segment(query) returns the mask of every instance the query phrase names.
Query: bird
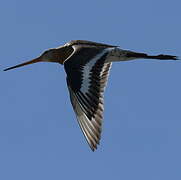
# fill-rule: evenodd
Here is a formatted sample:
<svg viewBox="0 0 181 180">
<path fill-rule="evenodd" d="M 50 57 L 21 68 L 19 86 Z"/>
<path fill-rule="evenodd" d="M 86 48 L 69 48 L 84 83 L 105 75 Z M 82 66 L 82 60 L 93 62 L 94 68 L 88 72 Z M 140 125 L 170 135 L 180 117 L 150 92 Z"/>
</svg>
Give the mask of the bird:
<svg viewBox="0 0 181 180">
<path fill-rule="evenodd" d="M 176 60 L 179 58 L 177 56 L 167 55 L 162 54 L 156 55 L 149 55 L 145 53 L 141 53 L 123 49 L 118 46 L 84 40 L 73 40 L 65 44 L 56 48 L 52 48 L 44 52 L 38 57 L 32 60 L 4 69 L 6 71 L 30 64 L 41 62 L 55 62 L 63 65 L 67 76 L 66 80 L 70 96 L 70 100 L 77 119 L 79 125 L 84 135 L 86 140 L 90 147 L 92 151 L 95 151 L 100 143 L 102 128 L 103 119 L 104 103 L 104 93 L 112 63 L 118 61 L 126 61 L 140 59 L 146 59 L 169 60 Z"/>
</svg>

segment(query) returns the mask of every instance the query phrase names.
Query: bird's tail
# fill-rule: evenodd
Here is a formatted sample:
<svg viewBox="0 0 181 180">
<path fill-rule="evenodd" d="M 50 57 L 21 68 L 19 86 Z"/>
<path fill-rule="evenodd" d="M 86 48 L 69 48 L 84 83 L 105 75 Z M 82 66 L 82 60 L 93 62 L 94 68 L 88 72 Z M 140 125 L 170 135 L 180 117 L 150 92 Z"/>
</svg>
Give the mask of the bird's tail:
<svg viewBox="0 0 181 180">
<path fill-rule="evenodd" d="M 130 52 L 128 54 L 127 52 L 127 57 L 140 58 L 149 59 L 153 59 L 168 60 L 178 60 L 179 59 L 178 56 L 168 55 L 161 54 L 157 55 L 153 55 L 152 57 L 152 55 L 148 55 L 144 53 Z"/>
</svg>

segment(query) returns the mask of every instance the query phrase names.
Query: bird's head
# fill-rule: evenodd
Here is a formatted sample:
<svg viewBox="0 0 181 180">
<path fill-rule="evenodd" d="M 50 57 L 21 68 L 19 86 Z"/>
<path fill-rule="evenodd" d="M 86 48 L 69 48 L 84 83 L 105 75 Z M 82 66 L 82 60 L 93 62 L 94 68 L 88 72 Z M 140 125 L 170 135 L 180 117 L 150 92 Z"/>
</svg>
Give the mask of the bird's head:
<svg viewBox="0 0 181 180">
<path fill-rule="evenodd" d="M 64 61 L 72 54 L 74 50 L 71 46 L 67 45 L 63 45 L 65 46 L 61 46 L 57 48 L 54 48 L 47 50 L 40 55 L 40 57 L 38 57 L 39 61 L 48 62 L 56 62 L 62 64 L 63 64 Z"/>
<path fill-rule="evenodd" d="M 40 56 L 36 58 L 18 65 L 5 69 L 4 71 L 10 70 L 16 68 L 30 64 L 36 63 L 39 62 L 56 62 L 62 64 L 63 64 L 66 59 L 73 53 L 74 49 L 73 50 L 72 46 L 66 45 L 56 48 L 54 48 L 47 50 L 40 55 Z"/>
</svg>

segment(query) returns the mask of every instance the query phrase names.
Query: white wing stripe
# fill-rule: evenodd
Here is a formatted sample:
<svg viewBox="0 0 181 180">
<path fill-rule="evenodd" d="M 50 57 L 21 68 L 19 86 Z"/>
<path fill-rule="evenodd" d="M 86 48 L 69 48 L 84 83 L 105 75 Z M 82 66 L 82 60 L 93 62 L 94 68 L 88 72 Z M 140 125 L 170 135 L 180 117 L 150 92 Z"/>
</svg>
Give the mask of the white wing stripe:
<svg viewBox="0 0 181 180">
<path fill-rule="evenodd" d="M 97 55 L 86 64 L 83 68 L 83 80 L 81 89 L 80 89 L 83 93 L 88 92 L 88 90 L 90 83 L 91 80 L 89 79 L 90 75 L 90 72 L 93 66 L 94 66 L 98 59 L 100 59 L 107 51 L 107 49 L 104 50 L 100 53 Z"/>
</svg>

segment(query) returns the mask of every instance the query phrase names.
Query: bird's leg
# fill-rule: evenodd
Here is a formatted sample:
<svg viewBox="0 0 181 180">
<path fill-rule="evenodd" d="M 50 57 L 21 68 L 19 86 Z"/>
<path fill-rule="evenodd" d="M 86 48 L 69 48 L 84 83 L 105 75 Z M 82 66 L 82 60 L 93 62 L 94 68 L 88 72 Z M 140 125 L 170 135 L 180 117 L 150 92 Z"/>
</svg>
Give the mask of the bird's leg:
<svg viewBox="0 0 181 180">
<path fill-rule="evenodd" d="M 145 54 L 146 53 L 140 53 L 132 51 L 119 49 L 120 48 L 111 48 L 108 55 L 107 62 L 120 61 L 127 61 L 137 59 L 152 59 L 169 60 L 177 60 L 178 58 L 177 56 L 167 55 L 162 54 L 153 56 Z"/>
<path fill-rule="evenodd" d="M 152 55 L 148 55 L 144 53 L 129 52 L 128 52 L 126 56 L 129 57 L 141 58 L 148 59 L 152 59 L 167 60 L 178 60 L 178 57 L 177 56 L 167 55 L 161 54 L 157 55 L 153 55 L 152 57 Z"/>
</svg>

